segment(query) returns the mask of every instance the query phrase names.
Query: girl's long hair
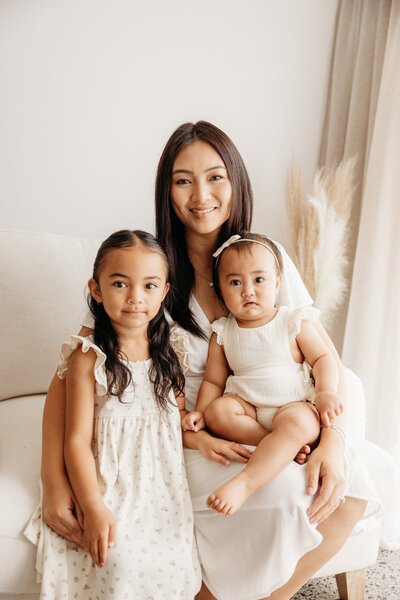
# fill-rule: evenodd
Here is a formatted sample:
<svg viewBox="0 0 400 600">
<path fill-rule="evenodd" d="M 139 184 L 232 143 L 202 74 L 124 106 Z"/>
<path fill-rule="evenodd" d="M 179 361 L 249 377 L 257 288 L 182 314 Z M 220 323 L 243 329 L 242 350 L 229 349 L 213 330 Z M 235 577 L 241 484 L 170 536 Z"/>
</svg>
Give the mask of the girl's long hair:
<svg viewBox="0 0 400 600">
<path fill-rule="evenodd" d="M 154 387 L 156 400 L 162 408 L 167 408 L 169 401 L 168 397 L 171 388 L 175 388 L 179 393 L 183 393 L 184 385 L 184 376 L 178 358 L 170 344 L 170 328 L 164 314 L 163 302 L 157 314 L 148 324 L 147 334 L 152 365 L 149 374 Z M 117 335 L 102 304 L 89 295 L 88 302 L 91 311 L 94 317 L 94 342 L 106 355 L 106 368 L 109 388 L 120 400 L 128 385 L 133 384 L 131 372 L 126 364 L 127 357 L 121 352 Z M 97 253 L 93 269 L 93 279 L 99 284 L 99 275 L 103 263 L 108 252 L 113 249 L 124 248 L 141 245 L 150 251 L 159 254 L 165 265 L 168 281 L 168 261 L 165 253 L 154 236 L 141 230 L 121 230 L 110 235 L 101 245 Z"/>
<path fill-rule="evenodd" d="M 201 121 L 194 123 L 186 123 L 178 127 L 167 142 L 160 159 L 157 172 L 155 194 L 156 234 L 168 257 L 170 268 L 170 276 L 174 291 L 166 300 L 166 305 L 173 319 L 191 333 L 204 339 L 205 335 L 189 307 L 190 294 L 195 280 L 193 267 L 188 256 L 184 227 L 173 210 L 170 199 L 170 193 L 173 165 L 178 154 L 187 146 L 197 141 L 207 142 L 219 155 L 226 167 L 232 187 L 232 206 L 229 218 L 222 226 L 216 248 L 227 238 L 241 230 L 249 230 L 251 226 L 253 203 L 253 195 L 249 178 L 242 158 L 234 144 L 224 132 L 209 122 Z"/>
</svg>

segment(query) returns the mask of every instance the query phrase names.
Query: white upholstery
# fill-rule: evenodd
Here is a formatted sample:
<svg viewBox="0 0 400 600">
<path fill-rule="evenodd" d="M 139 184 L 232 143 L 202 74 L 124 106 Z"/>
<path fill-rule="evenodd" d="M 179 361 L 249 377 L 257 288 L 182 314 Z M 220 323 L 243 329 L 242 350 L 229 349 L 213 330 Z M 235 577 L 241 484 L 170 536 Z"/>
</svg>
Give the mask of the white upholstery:
<svg viewBox="0 0 400 600">
<path fill-rule="evenodd" d="M 93 241 L 52 234 L 11 232 L 0 231 L 0 290 L 1 296 L 0 329 L 2 338 L 0 345 L 0 400 L 17 396 L 45 392 L 56 366 L 60 346 L 70 332 L 79 329 L 79 320 L 85 305 L 85 285 L 91 274 L 95 254 L 100 243 Z"/>
<path fill-rule="evenodd" d="M 35 547 L 23 538 L 22 532 L 38 500 L 39 491 L 38 487 L 40 466 L 41 422 L 44 394 L 55 370 L 60 346 L 69 334 L 78 330 L 81 315 L 85 310 L 85 284 L 90 276 L 94 257 L 99 242 L 48 234 L 12 232 L 0 232 L 0 289 L 1 301 L 0 324 L 0 400 L 0 465 L 0 599 L 13 600 L 13 595 L 26 595 L 26 600 L 34 600 L 40 587 L 35 583 Z M 378 545 L 378 529 L 376 519 L 370 518 L 367 531 L 350 539 L 345 546 L 324 568 L 320 573 L 336 573 L 365 567 L 375 561 Z M 353 434 L 358 438 L 364 437 L 364 400 L 362 386 L 354 375 L 350 418 Z"/>
<path fill-rule="evenodd" d="M 1 522 L 0 535 L 0 593 L 31 593 L 40 587 L 36 584 L 35 555 L 34 547 L 23 537 L 22 532 L 39 500 L 39 481 L 41 446 L 41 425 L 42 411 L 45 395 L 27 396 L 0 402 L 0 518 Z"/>
</svg>

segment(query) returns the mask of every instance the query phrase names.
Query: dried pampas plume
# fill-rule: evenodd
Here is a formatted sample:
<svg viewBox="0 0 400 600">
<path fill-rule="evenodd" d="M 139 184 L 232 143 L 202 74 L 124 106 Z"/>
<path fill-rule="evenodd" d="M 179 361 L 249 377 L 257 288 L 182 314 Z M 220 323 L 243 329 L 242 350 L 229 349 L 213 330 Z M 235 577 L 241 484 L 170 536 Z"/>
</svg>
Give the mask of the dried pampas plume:
<svg viewBox="0 0 400 600">
<path fill-rule="evenodd" d="M 328 326 L 335 312 L 343 302 L 347 288 L 345 274 L 347 263 L 346 253 L 347 231 L 351 210 L 354 188 L 353 180 L 356 157 L 329 169 L 325 168 L 318 171 L 314 178 L 312 193 L 308 196 L 304 192 L 300 169 L 298 164 L 294 158 L 286 176 L 286 204 L 292 256 L 307 288 L 315 302 L 315 306 L 321 310 L 321 319 L 324 325 Z"/>
</svg>

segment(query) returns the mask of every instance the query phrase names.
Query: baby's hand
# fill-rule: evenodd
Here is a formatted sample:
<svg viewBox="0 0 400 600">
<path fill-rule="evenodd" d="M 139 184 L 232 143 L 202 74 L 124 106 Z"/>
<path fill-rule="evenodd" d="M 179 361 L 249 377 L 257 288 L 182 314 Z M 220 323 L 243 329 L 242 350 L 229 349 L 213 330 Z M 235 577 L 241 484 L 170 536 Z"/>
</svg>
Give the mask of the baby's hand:
<svg viewBox="0 0 400 600">
<path fill-rule="evenodd" d="M 86 544 L 94 563 L 99 567 L 105 566 L 107 559 L 107 549 L 114 546 L 116 522 L 113 514 L 101 501 L 90 510 L 87 510 L 84 514 L 84 536 Z"/>
<path fill-rule="evenodd" d="M 328 391 L 321 391 L 316 394 L 315 405 L 320 415 L 321 420 L 322 424 L 329 427 L 332 421 L 343 412 L 343 404 L 341 398 L 336 394 L 332 392 Z"/>
<path fill-rule="evenodd" d="M 204 417 L 202 412 L 198 411 L 192 411 L 186 415 L 182 420 L 182 427 L 183 431 L 192 431 L 196 432 L 200 430 L 205 428 L 205 422 Z"/>
</svg>

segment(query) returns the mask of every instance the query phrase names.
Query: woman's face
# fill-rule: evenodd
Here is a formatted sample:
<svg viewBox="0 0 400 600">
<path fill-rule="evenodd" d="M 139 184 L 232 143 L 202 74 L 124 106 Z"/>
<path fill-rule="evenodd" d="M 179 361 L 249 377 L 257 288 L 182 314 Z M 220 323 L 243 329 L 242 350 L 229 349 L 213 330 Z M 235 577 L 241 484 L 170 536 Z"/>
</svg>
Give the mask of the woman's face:
<svg viewBox="0 0 400 600">
<path fill-rule="evenodd" d="M 171 201 L 175 213 L 184 226 L 186 230 L 199 234 L 207 234 L 218 232 L 225 221 L 229 218 L 232 202 L 232 187 L 226 167 L 220 155 L 208 144 L 202 141 L 197 141 L 184 148 L 178 155 L 174 161 L 170 193 Z"/>
</svg>

